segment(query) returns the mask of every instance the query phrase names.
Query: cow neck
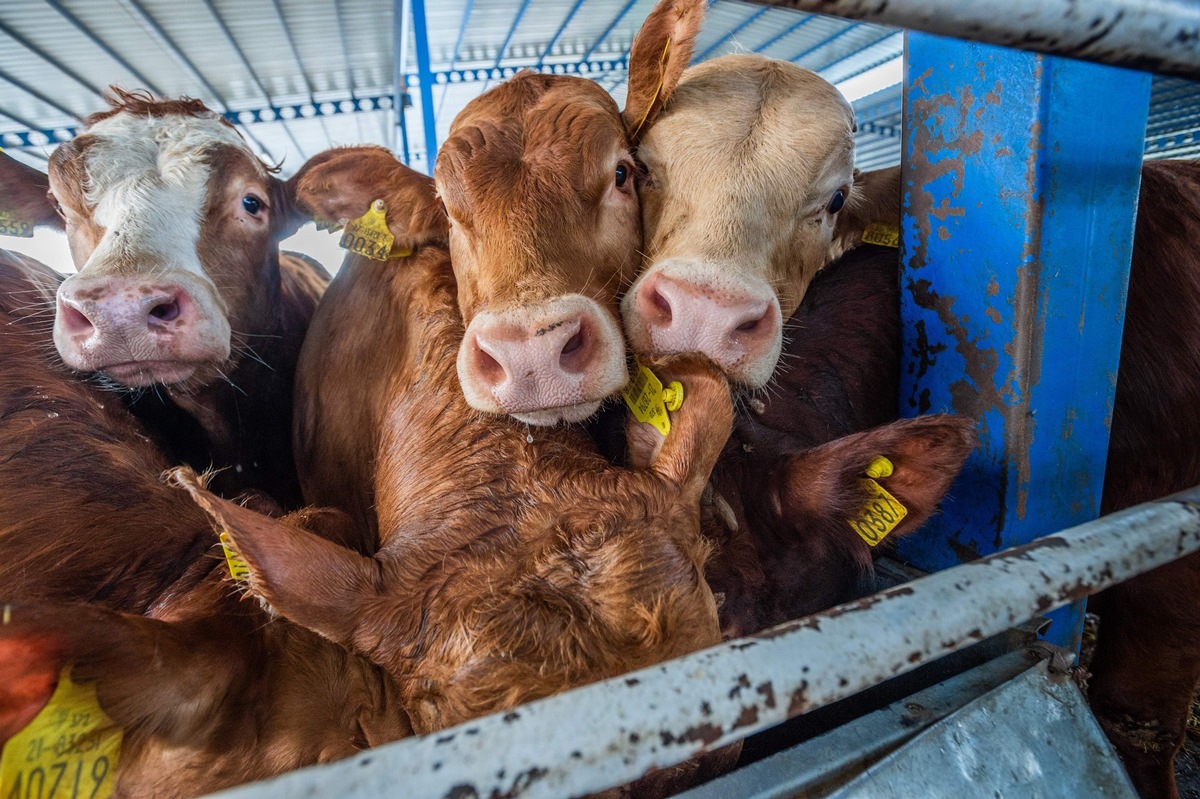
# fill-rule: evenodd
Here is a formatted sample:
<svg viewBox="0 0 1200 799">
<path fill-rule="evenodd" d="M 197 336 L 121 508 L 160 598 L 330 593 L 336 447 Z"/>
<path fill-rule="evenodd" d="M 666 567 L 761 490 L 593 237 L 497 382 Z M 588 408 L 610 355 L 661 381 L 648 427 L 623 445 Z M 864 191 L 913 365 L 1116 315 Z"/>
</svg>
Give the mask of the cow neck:
<svg viewBox="0 0 1200 799">
<path fill-rule="evenodd" d="M 519 511 L 550 502 L 562 503 L 559 493 L 565 482 L 578 483 L 583 473 L 590 473 L 589 485 L 618 480 L 617 471 L 596 453 L 595 444 L 577 427 L 533 428 L 510 418 L 484 415 L 468 407 L 458 380 L 456 358 L 464 333 L 447 252 L 443 250 L 391 283 L 394 302 L 405 309 L 400 315 L 408 326 L 404 356 L 389 388 L 377 458 L 376 497 L 380 536 L 380 555 L 392 560 L 407 559 L 406 573 L 421 574 L 420 562 L 439 563 L 444 553 L 466 546 L 480 536 L 504 529 L 520 534 Z"/>
<path fill-rule="evenodd" d="M 266 306 L 272 310 L 260 328 L 249 332 L 255 357 L 234 354 L 236 366 L 226 372 L 228 380 L 218 378 L 194 394 L 167 388 L 139 394 L 128 406 L 145 422 L 170 459 L 197 469 L 218 468 L 209 485 L 217 493 L 228 497 L 247 490 L 261 490 L 288 509 L 303 505 L 292 457 L 292 396 L 296 362 L 304 331 L 312 315 L 313 303 L 300 296 L 301 290 L 292 285 L 287 271 L 276 267 L 272 272 L 281 276 Z"/>
</svg>

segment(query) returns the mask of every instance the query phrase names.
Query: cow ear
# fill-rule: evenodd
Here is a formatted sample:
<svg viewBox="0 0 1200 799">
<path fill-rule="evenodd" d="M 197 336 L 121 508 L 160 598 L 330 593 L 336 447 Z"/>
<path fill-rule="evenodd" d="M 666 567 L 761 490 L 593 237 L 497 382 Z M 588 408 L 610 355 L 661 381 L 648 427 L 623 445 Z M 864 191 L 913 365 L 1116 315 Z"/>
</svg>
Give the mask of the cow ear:
<svg viewBox="0 0 1200 799">
<path fill-rule="evenodd" d="M 50 701 L 66 666 L 74 684 L 94 684 L 100 706 L 115 725 L 127 730 L 141 729 L 180 739 L 192 738 L 212 726 L 233 685 L 247 677 L 251 664 L 236 644 L 241 637 L 253 634 L 259 620 L 248 617 L 224 618 L 219 626 L 212 618 L 196 622 L 168 622 L 120 613 L 87 604 L 51 604 L 4 606 L 0 634 L 0 743 L 25 728 Z"/>
<path fill-rule="evenodd" d="M 691 60 L 695 38 L 702 24 L 706 7 L 706 0 L 660 0 L 645 21 L 635 38 L 630 51 L 628 71 L 628 88 L 625 108 L 622 115 L 627 133 L 635 142 L 653 122 L 660 110 L 669 100 L 684 70 Z"/>
<path fill-rule="evenodd" d="M 872 498 L 864 481 L 868 468 L 881 457 L 890 462 L 891 474 L 877 478 L 877 482 L 906 509 L 907 514 L 889 536 L 902 536 L 916 530 L 933 514 L 976 443 L 975 421 L 966 416 L 939 414 L 898 421 L 861 433 L 850 435 L 789 457 L 778 476 L 781 482 L 776 486 L 778 510 L 794 518 L 824 519 L 841 528 L 850 539 L 858 538 L 849 522 L 860 517 Z"/>
<path fill-rule="evenodd" d="M 218 497 L 205 489 L 196 475 L 184 467 L 171 472 L 170 481 L 188 492 L 192 498 L 209 516 L 215 531 L 227 536 L 226 544 L 248 567 L 247 585 L 250 591 L 267 602 L 275 612 L 347 648 L 352 647 L 362 605 L 377 594 L 378 563 L 328 539 L 290 523 L 288 519 L 275 519 Z"/>
<path fill-rule="evenodd" d="M 677 380 L 683 388 L 683 400 L 677 411 L 669 411 L 670 429 L 665 436 L 650 424 L 630 418 L 627 429 L 629 460 L 634 467 L 648 465 L 649 471 L 679 488 L 683 500 L 689 503 L 698 502 L 719 456 L 731 434 L 733 418 L 732 401 L 728 383 L 712 364 L 699 355 L 675 356 L 667 360 L 649 360 L 644 363 L 660 380 L 665 388 Z"/>
<path fill-rule="evenodd" d="M 0 216 L 7 216 L 7 224 L 26 225 L 29 234 L 37 226 L 48 226 L 63 230 L 65 225 L 49 195 L 49 180 L 47 175 L 16 160 L 0 151 Z M 6 232 L 0 228 L 0 234 Z"/>
<path fill-rule="evenodd" d="M 881 225 L 890 228 L 898 228 L 901 210 L 900 166 L 863 173 L 855 171 L 854 182 L 850 195 L 844 207 L 838 215 L 835 225 L 830 260 L 860 243 L 867 228 L 873 225 Z"/>
<path fill-rule="evenodd" d="M 328 150 L 313 157 L 284 185 L 285 203 L 303 220 L 311 219 L 321 225 L 341 225 L 365 215 L 376 199 L 384 201 L 388 226 L 395 239 L 393 251 L 413 249 L 427 243 L 444 243 L 448 236 L 448 219 L 435 191 L 433 180 L 405 166 L 387 149 L 375 146 L 355 146 Z"/>
</svg>

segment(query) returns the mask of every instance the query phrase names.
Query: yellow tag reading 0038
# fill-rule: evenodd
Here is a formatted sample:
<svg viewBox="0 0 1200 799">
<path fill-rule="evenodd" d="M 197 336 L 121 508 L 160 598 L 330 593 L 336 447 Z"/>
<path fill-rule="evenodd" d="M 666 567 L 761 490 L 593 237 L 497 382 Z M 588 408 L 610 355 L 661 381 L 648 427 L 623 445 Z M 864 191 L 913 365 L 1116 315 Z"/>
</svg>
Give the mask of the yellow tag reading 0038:
<svg viewBox="0 0 1200 799">
<path fill-rule="evenodd" d="M 899 226 L 888 224 L 876 223 L 867 226 L 862 235 L 862 242 L 894 248 L 899 248 Z"/>
<path fill-rule="evenodd" d="M 641 363 L 637 363 L 635 371 L 629 383 L 622 393 L 623 399 L 638 421 L 651 424 L 665 437 L 670 431 L 670 421 L 663 395 L 662 383 L 652 371 Z"/>
<path fill-rule="evenodd" d="M 222 547 L 230 574 L 236 581 L 243 582 L 248 580 L 250 573 L 250 569 L 248 565 L 236 552 L 231 545 L 231 538 L 227 532 L 223 532 L 218 536 Z"/>
<path fill-rule="evenodd" d="M 377 261 L 386 261 L 391 257 L 394 237 L 387 225 L 386 216 L 386 205 L 383 200 L 377 199 L 363 216 L 346 223 L 339 246 L 351 252 Z"/>
<path fill-rule="evenodd" d="M 71 680 L 69 664 L 62 670 L 57 688 L 49 702 L 30 724 L 6 743 L 0 756 L 0 796 L 4 799 L 26 799 L 33 796 L 42 799 L 107 799 L 112 794 L 123 733 L 104 712 L 98 703 L 94 685 L 78 685 Z"/>
<path fill-rule="evenodd" d="M 3 235 L 26 238 L 31 238 L 34 234 L 34 225 L 27 221 L 18 218 L 15 212 L 0 210 L 0 235 Z"/>
<path fill-rule="evenodd" d="M 894 530 L 907 515 L 907 509 L 891 494 L 872 478 L 861 478 L 860 483 L 868 498 L 858 517 L 851 520 L 850 525 L 872 548 L 881 542 Z"/>
</svg>

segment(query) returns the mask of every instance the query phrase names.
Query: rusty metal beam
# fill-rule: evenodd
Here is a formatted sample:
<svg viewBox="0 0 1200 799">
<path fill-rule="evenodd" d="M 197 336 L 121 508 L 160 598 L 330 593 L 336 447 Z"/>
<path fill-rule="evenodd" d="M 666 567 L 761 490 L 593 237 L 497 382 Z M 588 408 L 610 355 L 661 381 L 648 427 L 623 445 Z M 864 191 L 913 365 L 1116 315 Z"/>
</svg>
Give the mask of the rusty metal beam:
<svg viewBox="0 0 1200 799">
<path fill-rule="evenodd" d="M 631 781 L 655 767 L 668 766 L 828 704 L 993 635 L 1034 616 L 1200 549 L 1200 486 L 1166 499 L 1131 508 L 1027 545 L 954 568 L 762 633 L 432 734 L 383 746 L 346 760 L 296 772 L 219 794 L 227 799 L 289 799 L 296 796 L 371 799 L 398 791 L 413 796 L 563 797 L 591 793 Z"/>
<path fill-rule="evenodd" d="M 1000 14 L 993 3 L 947 0 L 751 0 L 755 3 L 867 21 L 980 42 L 1200 80 L 1200 4 L 1190 0 L 1086 0 L 1006 0 Z"/>
</svg>

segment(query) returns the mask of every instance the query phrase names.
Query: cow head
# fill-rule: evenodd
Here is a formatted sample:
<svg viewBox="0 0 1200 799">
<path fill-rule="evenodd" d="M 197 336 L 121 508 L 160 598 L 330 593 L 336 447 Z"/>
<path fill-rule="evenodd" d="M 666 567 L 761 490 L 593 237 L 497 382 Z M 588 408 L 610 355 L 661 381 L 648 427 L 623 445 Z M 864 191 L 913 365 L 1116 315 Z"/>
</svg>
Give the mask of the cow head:
<svg viewBox="0 0 1200 799">
<path fill-rule="evenodd" d="M 734 383 L 753 388 L 767 384 L 781 352 L 781 325 L 797 308 L 813 275 L 825 265 L 840 209 L 854 201 L 853 138 L 855 123 L 851 107 L 833 86 L 809 70 L 754 55 L 732 55 L 708 61 L 688 70 L 652 128 L 644 134 L 636 153 L 648 172 L 640 187 L 648 265 L 622 300 L 623 321 L 631 348 L 638 354 L 702 351 L 719 364 Z"/>
<path fill-rule="evenodd" d="M 65 280 L 58 291 L 54 339 L 63 361 L 76 370 L 101 373 L 123 386 L 138 387 L 158 383 L 197 388 L 232 370 L 248 337 L 262 331 L 279 296 L 277 241 L 292 232 L 282 185 L 227 122 L 195 100 L 155 101 L 147 96 L 114 90 L 110 110 L 92 115 L 77 138 L 60 146 L 49 160 L 48 193 L 41 191 L 43 210 L 58 211 L 78 273 Z M 13 174 L 0 172 L 7 192 L 15 183 Z"/>
<path fill-rule="evenodd" d="M 662 0 L 647 19 L 632 46 L 629 67 L 629 92 L 625 112 L 620 112 L 609 94 L 592 81 L 571 76 L 522 74 L 471 102 L 456 119 L 438 157 L 434 176 L 451 221 L 450 244 L 466 332 L 457 362 L 461 384 L 470 406 L 487 413 L 510 414 L 533 425 L 577 421 L 589 416 L 627 381 L 624 339 L 619 328 L 617 298 L 640 264 L 641 216 L 636 189 L 639 167 L 632 153 L 633 142 L 650 128 L 688 61 L 705 6 L 703 0 Z"/>
</svg>

